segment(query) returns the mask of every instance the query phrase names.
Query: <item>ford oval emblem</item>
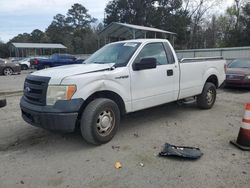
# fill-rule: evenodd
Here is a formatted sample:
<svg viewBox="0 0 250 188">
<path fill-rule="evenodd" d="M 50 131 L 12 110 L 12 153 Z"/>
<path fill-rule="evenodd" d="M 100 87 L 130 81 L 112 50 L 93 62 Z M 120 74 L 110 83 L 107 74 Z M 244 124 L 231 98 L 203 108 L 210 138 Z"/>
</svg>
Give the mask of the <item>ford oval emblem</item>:
<svg viewBox="0 0 250 188">
<path fill-rule="evenodd" d="M 26 87 L 25 90 L 25 92 L 29 93 L 31 90 L 29 87 Z"/>
</svg>

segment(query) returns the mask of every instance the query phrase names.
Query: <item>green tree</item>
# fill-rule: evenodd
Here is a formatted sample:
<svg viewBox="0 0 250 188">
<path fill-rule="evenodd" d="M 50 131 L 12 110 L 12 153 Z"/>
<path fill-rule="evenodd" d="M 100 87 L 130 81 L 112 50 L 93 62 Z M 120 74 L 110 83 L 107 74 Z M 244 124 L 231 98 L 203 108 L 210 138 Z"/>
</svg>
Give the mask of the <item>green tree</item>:
<svg viewBox="0 0 250 188">
<path fill-rule="evenodd" d="M 48 37 L 50 42 L 53 43 L 61 43 L 68 47 L 69 52 L 73 52 L 74 50 L 73 45 L 72 47 L 73 33 L 73 28 L 67 24 L 66 18 L 65 16 L 61 14 L 57 14 L 54 18 L 51 24 L 50 24 L 46 30 L 46 34 Z"/>
<path fill-rule="evenodd" d="M 90 24 L 96 21 L 96 19 L 91 17 L 90 13 L 89 15 L 88 12 L 88 11 L 83 5 L 76 3 L 68 11 L 66 20 L 67 24 L 74 28 L 83 28 L 90 27 Z"/>
<path fill-rule="evenodd" d="M 30 41 L 38 43 L 36 42 L 46 42 L 47 38 L 46 40 L 46 36 L 45 33 L 38 29 L 36 29 L 32 31 L 30 35 Z"/>
<path fill-rule="evenodd" d="M 158 28 L 178 33 L 178 43 L 181 44 L 184 42 L 186 35 L 186 29 L 188 24 L 190 20 L 187 16 L 187 12 L 183 9 L 182 4 L 182 0 L 159 0 L 155 1 L 149 0 L 113 0 L 108 3 L 105 9 L 106 17 L 104 20 L 105 26 L 113 22 L 120 22 L 146 26 Z"/>
<path fill-rule="evenodd" d="M 240 18 L 244 29 L 243 30 L 245 38 L 244 42 L 246 43 L 243 45 L 249 46 L 250 42 L 250 4 L 246 4 L 243 8 L 243 14 Z"/>
<path fill-rule="evenodd" d="M 9 54 L 8 45 L 4 43 L 0 40 L 0 58 L 4 58 L 8 57 Z"/>
<path fill-rule="evenodd" d="M 88 13 L 88 11 L 83 5 L 79 4 L 74 4 L 68 11 L 67 16 L 65 16 L 61 14 L 57 14 L 54 18 L 52 22 L 46 31 L 46 35 L 49 37 L 49 41 L 57 43 L 63 43 L 68 48 L 68 52 L 73 53 L 91 53 L 95 50 L 97 45 L 96 44 L 97 42 L 96 37 L 94 33 L 91 28 L 91 23 L 95 22 L 96 19 L 91 17 Z M 88 41 L 91 41 L 93 47 L 89 47 Z M 83 40 L 87 36 L 89 40 L 85 41 Z"/>
<path fill-rule="evenodd" d="M 15 37 L 13 38 L 8 42 L 31 42 L 31 35 L 28 33 L 22 33 L 24 34 L 19 34 Z"/>
<path fill-rule="evenodd" d="M 232 47 L 237 46 L 249 46 L 249 42 L 250 42 L 248 35 L 249 33 L 250 25 L 248 25 L 249 21 L 250 13 L 249 9 L 250 5 L 248 4 L 243 4 L 243 1 L 240 1 L 236 0 L 236 5 L 232 5 L 234 6 L 228 8 L 225 15 L 224 14 L 224 19 L 227 20 L 226 26 L 227 30 L 224 33 L 224 37 L 223 42 L 224 40 L 224 46 Z M 240 4 L 241 6 L 238 5 Z"/>
</svg>

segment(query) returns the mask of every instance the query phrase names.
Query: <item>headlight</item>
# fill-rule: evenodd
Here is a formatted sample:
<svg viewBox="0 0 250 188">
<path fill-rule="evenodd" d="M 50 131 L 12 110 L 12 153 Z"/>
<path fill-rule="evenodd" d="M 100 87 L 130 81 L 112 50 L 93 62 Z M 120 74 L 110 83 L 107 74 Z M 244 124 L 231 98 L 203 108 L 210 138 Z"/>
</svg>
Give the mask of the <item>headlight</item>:
<svg viewBox="0 0 250 188">
<path fill-rule="evenodd" d="M 248 75 L 244 78 L 246 79 L 250 79 L 250 75 Z"/>
<path fill-rule="evenodd" d="M 76 86 L 74 85 L 49 85 L 47 91 L 47 96 L 46 101 L 47 105 L 54 105 L 57 100 L 70 100 L 76 91 Z"/>
</svg>

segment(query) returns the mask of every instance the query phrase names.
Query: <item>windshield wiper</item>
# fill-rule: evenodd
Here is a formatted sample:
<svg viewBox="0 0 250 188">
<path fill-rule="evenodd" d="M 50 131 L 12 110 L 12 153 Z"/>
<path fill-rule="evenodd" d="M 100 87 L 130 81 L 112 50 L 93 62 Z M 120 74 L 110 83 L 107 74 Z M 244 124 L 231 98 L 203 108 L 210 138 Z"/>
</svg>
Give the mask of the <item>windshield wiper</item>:
<svg viewBox="0 0 250 188">
<path fill-rule="evenodd" d="M 110 62 L 92 62 L 95 64 L 108 64 Z"/>
</svg>

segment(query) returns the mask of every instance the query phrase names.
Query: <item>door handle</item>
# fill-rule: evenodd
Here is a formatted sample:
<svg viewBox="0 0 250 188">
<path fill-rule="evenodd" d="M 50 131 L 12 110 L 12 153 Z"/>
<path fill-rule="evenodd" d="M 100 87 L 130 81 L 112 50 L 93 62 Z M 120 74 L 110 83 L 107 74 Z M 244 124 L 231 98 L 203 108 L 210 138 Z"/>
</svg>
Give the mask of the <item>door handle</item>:
<svg viewBox="0 0 250 188">
<path fill-rule="evenodd" d="M 167 70 L 167 76 L 173 76 L 173 71 L 174 70 L 171 69 Z"/>
</svg>

